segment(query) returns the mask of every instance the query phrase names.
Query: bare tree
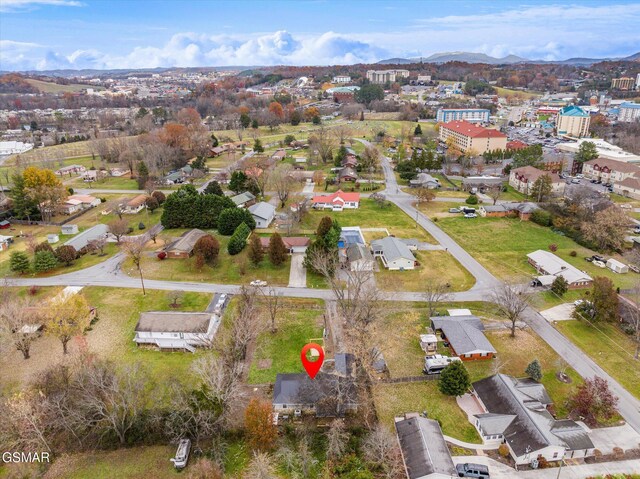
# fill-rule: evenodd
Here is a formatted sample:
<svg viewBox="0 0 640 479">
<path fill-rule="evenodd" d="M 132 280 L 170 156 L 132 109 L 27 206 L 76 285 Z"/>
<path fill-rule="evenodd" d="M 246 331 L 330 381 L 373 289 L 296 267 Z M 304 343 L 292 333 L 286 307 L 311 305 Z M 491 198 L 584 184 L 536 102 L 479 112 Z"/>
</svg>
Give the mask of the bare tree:
<svg viewBox="0 0 640 479">
<path fill-rule="evenodd" d="M 0 404 L 3 414 L 3 419 L 0 423 L 0 443 L 6 451 L 19 450 L 39 450 L 52 451 L 47 436 L 48 417 L 45 404 L 40 395 L 33 391 L 27 390 L 16 393 L 10 397 L 4 399 Z"/>
<path fill-rule="evenodd" d="M 397 440 L 394 434 L 383 425 L 379 424 L 366 436 L 363 447 L 367 461 L 376 465 L 384 472 L 384 477 L 388 479 L 393 479 L 404 476 L 404 467 L 401 454 Z"/>
<path fill-rule="evenodd" d="M 106 237 L 102 236 L 104 237 L 99 237 L 88 242 L 91 249 L 100 251 L 100 256 L 104 256 L 104 249 L 106 246 L 107 240 L 106 242 Z"/>
<path fill-rule="evenodd" d="M 127 256 L 132 262 L 139 273 L 143 295 L 146 295 L 143 276 L 142 263 L 146 243 L 146 239 L 144 235 L 129 240 L 124 243 L 124 249 Z"/>
<path fill-rule="evenodd" d="M 337 418 L 332 421 L 326 435 L 327 437 L 327 444 L 326 455 L 328 460 L 336 460 L 342 457 L 346 453 L 349 439 L 350 436 L 346 429 L 345 423 L 343 419 Z"/>
<path fill-rule="evenodd" d="M 29 359 L 31 345 L 37 338 L 36 331 L 32 328 L 41 321 L 38 313 L 34 311 L 32 302 L 27 298 L 21 298 L 17 296 L 9 296 L 1 301 L 0 306 L 0 339 L 3 343 L 10 344 L 23 354 L 23 359 Z"/>
<path fill-rule="evenodd" d="M 267 294 L 263 294 L 266 300 L 267 304 L 268 311 L 270 319 L 271 328 L 271 332 L 274 333 L 277 331 L 276 322 L 277 317 L 281 308 L 280 299 L 279 295 L 273 287 L 270 287 Z"/>
<path fill-rule="evenodd" d="M 122 218 L 120 219 L 111 221 L 107 225 L 111 234 L 116 237 L 117 243 L 120 243 L 122 237 L 128 232 L 129 228 L 128 221 Z"/>
<path fill-rule="evenodd" d="M 181 301 L 184 296 L 184 291 L 178 290 L 173 290 L 175 291 L 170 291 L 167 295 L 171 303 L 170 303 L 172 307 L 177 308 L 179 305 L 180 299 Z"/>
<path fill-rule="evenodd" d="M 331 137 L 329 130 L 322 126 L 315 131 L 314 135 L 309 138 L 310 149 L 317 151 L 318 155 L 324 164 L 326 164 L 333 158 L 333 150 L 335 146 L 334 141 Z"/>
<path fill-rule="evenodd" d="M 496 288 L 493 294 L 493 302 L 497 305 L 499 313 L 511 322 L 511 336 L 515 337 L 516 324 L 522 317 L 522 315 L 529 306 L 529 302 L 525 292 L 525 288 L 521 285 L 512 285 L 505 283 Z"/>
<path fill-rule="evenodd" d="M 340 124 L 332 129 L 333 132 L 340 145 L 344 144 L 346 139 L 352 135 L 352 129 L 348 125 L 344 124 Z"/>
<path fill-rule="evenodd" d="M 486 193 L 493 201 L 493 205 L 495 205 L 500 197 L 502 195 L 503 191 L 502 185 L 497 185 L 487 189 L 487 193 Z"/>
<path fill-rule="evenodd" d="M 244 475 L 245 479 L 277 479 L 278 475 L 276 474 L 274 462 L 271 456 L 264 452 L 254 452 L 253 458 L 252 458 Z"/>
<path fill-rule="evenodd" d="M 424 292 L 424 298 L 427 305 L 429 317 L 434 316 L 438 303 L 447 301 L 451 298 L 450 291 L 450 287 L 449 283 L 445 283 L 434 279 L 435 280 L 428 280 L 425 285 Z"/>
<path fill-rule="evenodd" d="M 293 186 L 293 178 L 290 176 L 293 168 L 291 164 L 283 163 L 277 166 L 272 172 L 270 181 L 272 186 L 275 190 L 281 203 L 281 207 L 284 207 Z"/>
<path fill-rule="evenodd" d="M 237 363 L 245 360 L 248 346 L 253 341 L 254 341 L 263 329 L 262 312 L 260 309 L 257 296 L 257 289 L 242 286 L 239 295 L 239 303 L 234 320 L 230 328 L 224 332 L 218 344 L 220 350 L 221 356 L 231 363 Z"/>
<path fill-rule="evenodd" d="M 634 355 L 634 359 L 640 359 L 640 281 L 634 285 L 631 292 L 621 297 L 621 303 L 623 314 L 621 315 L 624 321 L 630 326 L 633 333 L 633 338 L 636 344 Z"/>
</svg>

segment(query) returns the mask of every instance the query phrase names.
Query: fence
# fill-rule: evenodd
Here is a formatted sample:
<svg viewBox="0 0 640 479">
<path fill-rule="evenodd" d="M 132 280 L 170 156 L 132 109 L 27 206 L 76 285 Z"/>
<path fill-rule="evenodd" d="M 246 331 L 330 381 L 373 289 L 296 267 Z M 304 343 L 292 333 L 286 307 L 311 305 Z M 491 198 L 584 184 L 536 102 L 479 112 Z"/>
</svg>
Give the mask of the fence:
<svg viewBox="0 0 640 479">
<path fill-rule="evenodd" d="M 407 377 L 395 378 L 384 379 L 379 382 L 383 383 L 405 383 L 426 381 L 438 379 L 441 376 L 438 374 L 427 374 L 420 376 L 411 376 Z"/>
</svg>

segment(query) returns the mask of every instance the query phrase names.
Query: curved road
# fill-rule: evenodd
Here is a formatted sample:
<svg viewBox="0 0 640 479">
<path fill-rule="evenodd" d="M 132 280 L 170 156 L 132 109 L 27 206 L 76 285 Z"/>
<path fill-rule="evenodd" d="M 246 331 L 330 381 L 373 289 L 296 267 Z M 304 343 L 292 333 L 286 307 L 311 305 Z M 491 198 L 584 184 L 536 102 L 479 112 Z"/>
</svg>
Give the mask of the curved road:
<svg viewBox="0 0 640 479">
<path fill-rule="evenodd" d="M 385 196 L 412 218 L 417 218 L 418 223 L 444 247 L 474 276 L 476 283 L 470 290 L 451 294 L 453 301 L 485 301 L 490 297 L 492 291 L 502 283 L 433 222 L 414 207 L 415 197 L 400 190 L 388 158 L 383 157 L 382 164 L 386 180 Z M 584 378 L 599 376 L 607 380 L 613 393 L 619 397 L 618 409 L 623 418 L 640 434 L 640 402 L 582 351 L 544 319 L 534 308 L 528 308 L 524 314 L 524 319 L 533 330 L 541 337 Z M 79 271 L 47 278 L 21 279 L 10 279 L 10 284 L 21 286 L 37 285 L 42 286 L 68 285 L 140 288 L 139 280 L 122 272 L 120 268 L 125 255 L 120 253 L 102 263 Z M 145 287 L 151 289 L 207 292 L 236 293 L 241 286 L 220 284 L 156 280 L 145 280 Z M 328 300 L 335 299 L 331 290 L 280 287 L 275 289 L 284 296 L 318 298 Z M 387 298 L 391 301 L 421 301 L 425 298 L 421 293 L 401 292 Z M 367 140 L 355 139 L 360 142 L 368 145 Z"/>
</svg>

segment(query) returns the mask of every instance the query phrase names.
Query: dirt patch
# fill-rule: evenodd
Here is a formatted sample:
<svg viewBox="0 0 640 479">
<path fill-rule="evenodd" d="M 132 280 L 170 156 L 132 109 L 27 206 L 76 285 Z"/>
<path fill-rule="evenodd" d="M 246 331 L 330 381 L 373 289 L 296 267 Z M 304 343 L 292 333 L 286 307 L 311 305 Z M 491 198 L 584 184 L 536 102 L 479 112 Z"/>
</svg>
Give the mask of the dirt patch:
<svg viewBox="0 0 640 479">
<path fill-rule="evenodd" d="M 257 368 L 263 370 L 272 368 L 271 367 L 273 362 L 271 358 L 266 358 L 258 361 Z"/>
</svg>

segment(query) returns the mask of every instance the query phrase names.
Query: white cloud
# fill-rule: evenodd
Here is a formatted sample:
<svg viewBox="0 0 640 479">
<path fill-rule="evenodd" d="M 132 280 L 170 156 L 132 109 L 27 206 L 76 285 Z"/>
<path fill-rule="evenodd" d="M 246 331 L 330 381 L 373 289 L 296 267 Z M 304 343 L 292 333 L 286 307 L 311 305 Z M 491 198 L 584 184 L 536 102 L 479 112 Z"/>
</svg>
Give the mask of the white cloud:
<svg viewBox="0 0 640 479">
<path fill-rule="evenodd" d="M 0 0 L 0 12 L 16 12 L 28 10 L 33 7 L 41 5 L 62 6 L 80 7 L 85 5 L 84 3 L 74 0 Z"/>
</svg>

